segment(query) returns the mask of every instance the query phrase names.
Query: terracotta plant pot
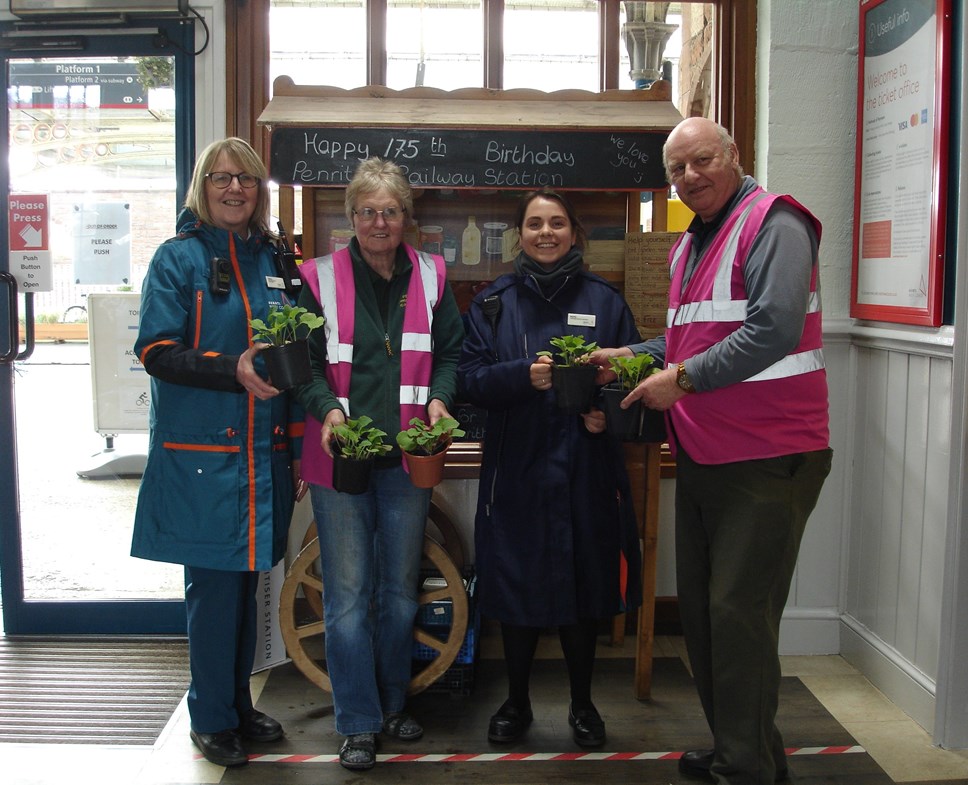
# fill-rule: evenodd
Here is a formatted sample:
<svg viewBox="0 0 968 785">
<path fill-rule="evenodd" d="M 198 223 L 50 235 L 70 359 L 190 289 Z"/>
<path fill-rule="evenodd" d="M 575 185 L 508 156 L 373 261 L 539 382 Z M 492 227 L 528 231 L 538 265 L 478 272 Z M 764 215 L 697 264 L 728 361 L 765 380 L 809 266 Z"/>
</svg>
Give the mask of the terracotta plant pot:
<svg viewBox="0 0 968 785">
<path fill-rule="evenodd" d="M 281 346 L 272 346 L 262 351 L 271 384 L 281 390 L 289 389 L 295 386 L 312 382 L 312 372 L 308 342 L 304 340 L 298 340 Z"/>
<path fill-rule="evenodd" d="M 442 482 L 447 450 L 445 449 L 428 456 L 403 453 L 403 459 L 406 463 L 410 479 L 413 485 L 420 488 L 432 488 Z"/>
<path fill-rule="evenodd" d="M 371 473 L 375 462 L 374 458 L 362 459 L 350 458 L 334 453 L 333 466 L 333 487 L 335 491 L 353 494 L 361 494 L 368 490 L 370 482 Z"/>
<path fill-rule="evenodd" d="M 622 441 L 664 443 L 667 439 L 665 425 L 664 413 L 638 404 L 632 406 L 627 409 L 622 409 L 619 404 L 628 395 L 628 391 L 617 387 L 606 386 L 602 389 L 603 403 L 603 410 L 606 416 L 607 430 Z"/>
<path fill-rule="evenodd" d="M 590 365 L 556 366 L 552 367 L 552 383 L 556 396 L 557 407 L 564 412 L 575 414 L 586 412 L 590 409 L 596 390 L 595 380 L 598 372 L 598 366 Z"/>
</svg>

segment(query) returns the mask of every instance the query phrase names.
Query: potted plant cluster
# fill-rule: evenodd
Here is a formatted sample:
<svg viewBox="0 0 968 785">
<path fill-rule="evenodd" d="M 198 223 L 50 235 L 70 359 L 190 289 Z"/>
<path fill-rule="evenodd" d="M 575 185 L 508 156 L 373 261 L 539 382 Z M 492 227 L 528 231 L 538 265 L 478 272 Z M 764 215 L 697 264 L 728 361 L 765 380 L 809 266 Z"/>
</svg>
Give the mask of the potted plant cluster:
<svg viewBox="0 0 968 785">
<path fill-rule="evenodd" d="M 602 388 L 603 408 L 605 413 L 608 430 L 623 441 L 664 442 L 666 437 L 663 413 L 638 404 L 622 409 L 619 403 L 648 376 L 658 371 L 652 356 L 645 352 L 631 357 L 623 356 L 609 358 L 610 369 L 616 374 L 616 381 Z"/>
<path fill-rule="evenodd" d="M 416 487 L 431 488 L 437 485 L 442 478 L 446 452 L 454 438 L 463 436 L 465 432 L 459 428 L 458 420 L 444 416 L 431 426 L 418 417 L 410 419 L 409 428 L 399 432 L 396 437 L 396 442 L 402 450 L 411 481 Z"/>
<path fill-rule="evenodd" d="M 375 458 L 387 454 L 392 447 L 384 442 L 385 432 L 372 426 L 373 419 L 365 415 L 355 419 L 349 418 L 342 423 L 333 426 L 333 486 L 336 491 L 358 494 L 367 490 Z"/>
<path fill-rule="evenodd" d="M 313 314 L 303 307 L 286 304 L 281 307 L 272 304 L 266 320 L 252 318 L 250 325 L 253 331 L 253 342 L 269 343 L 269 347 L 262 352 L 271 382 L 278 389 L 286 389 L 312 381 L 309 347 L 307 339 L 308 334 L 325 323 L 324 317 Z"/>
<path fill-rule="evenodd" d="M 537 355 L 556 358 L 552 370 L 552 384 L 556 394 L 556 402 L 559 409 L 569 413 L 580 413 L 588 411 L 593 401 L 596 389 L 595 379 L 599 370 L 597 366 L 589 362 L 589 354 L 599 348 L 596 342 L 586 342 L 583 335 L 565 335 L 552 338 L 550 342 L 556 351 L 539 351 Z"/>
</svg>

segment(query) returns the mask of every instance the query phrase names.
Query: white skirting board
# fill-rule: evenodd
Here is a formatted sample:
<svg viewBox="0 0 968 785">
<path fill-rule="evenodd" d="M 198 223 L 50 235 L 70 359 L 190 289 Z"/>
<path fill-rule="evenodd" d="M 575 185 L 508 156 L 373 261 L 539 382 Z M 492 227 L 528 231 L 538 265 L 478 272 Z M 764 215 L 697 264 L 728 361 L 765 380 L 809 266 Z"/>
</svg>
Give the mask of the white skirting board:
<svg viewBox="0 0 968 785">
<path fill-rule="evenodd" d="M 934 682 L 868 629 L 851 617 L 843 616 L 841 623 L 841 655 L 858 670 L 893 703 L 922 727 L 929 735 L 933 734 L 935 719 L 936 687 Z"/>
</svg>

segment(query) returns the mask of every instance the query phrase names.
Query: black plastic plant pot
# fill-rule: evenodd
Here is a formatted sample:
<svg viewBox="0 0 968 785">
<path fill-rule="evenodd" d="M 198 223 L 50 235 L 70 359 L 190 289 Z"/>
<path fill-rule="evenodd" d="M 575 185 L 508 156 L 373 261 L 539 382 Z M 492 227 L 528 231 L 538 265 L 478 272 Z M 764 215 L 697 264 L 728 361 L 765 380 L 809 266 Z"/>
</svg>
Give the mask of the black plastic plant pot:
<svg viewBox="0 0 968 785">
<path fill-rule="evenodd" d="M 335 491 L 353 494 L 361 494 L 368 490 L 374 462 L 374 458 L 358 459 L 335 454 L 333 461 L 333 487 Z"/>
<path fill-rule="evenodd" d="M 597 388 L 595 381 L 599 368 L 595 365 L 576 365 L 572 366 L 552 366 L 552 381 L 558 409 L 567 413 L 578 414 L 589 411 L 593 402 Z"/>
<path fill-rule="evenodd" d="M 602 389 L 603 401 L 603 410 L 605 414 L 607 430 L 622 441 L 663 443 L 667 440 L 664 413 L 641 405 L 637 403 L 626 409 L 620 408 L 620 402 L 628 395 L 628 391 L 617 387 L 608 386 Z"/>
<path fill-rule="evenodd" d="M 300 339 L 281 346 L 275 346 L 265 349 L 262 353 L 264 357 L 271 384 L 278 389 L 285 390 L 299 385 L 306 384 L 312 381 L 312 371 L 308 341 Z"/>
</svg>

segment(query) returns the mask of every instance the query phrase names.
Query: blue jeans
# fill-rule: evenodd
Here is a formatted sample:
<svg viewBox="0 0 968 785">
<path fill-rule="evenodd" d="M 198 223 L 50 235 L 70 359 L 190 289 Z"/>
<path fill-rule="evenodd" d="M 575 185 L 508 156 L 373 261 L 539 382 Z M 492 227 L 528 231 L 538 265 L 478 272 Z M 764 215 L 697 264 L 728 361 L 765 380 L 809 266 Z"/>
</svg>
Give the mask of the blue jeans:
<svg viewBox="0 0 968 785">
<path fill-rule="evenodd" d="M 328 673 L 332 684 L 336 730 L 342 735 L 380 732 L 385 714 L 403 710 L 411 675 L 413 625 L 417 609 L 418 585 L 424 533 L 431 491 L 414 487 L 402 467 L 374 470 L 369 490 L 356 496 L 315 485 L 309 486 L 319 539 L 325 625 L 325 649 Z"/>
</svg>

